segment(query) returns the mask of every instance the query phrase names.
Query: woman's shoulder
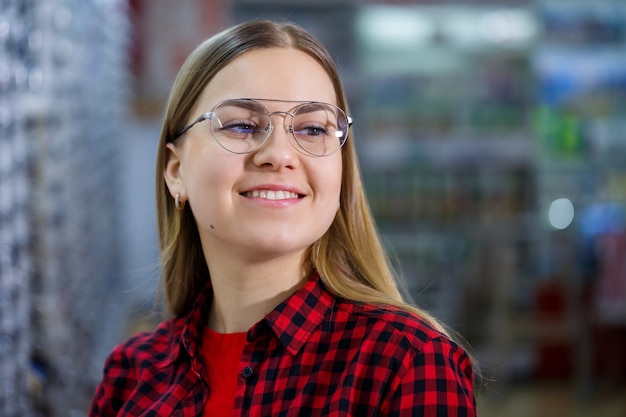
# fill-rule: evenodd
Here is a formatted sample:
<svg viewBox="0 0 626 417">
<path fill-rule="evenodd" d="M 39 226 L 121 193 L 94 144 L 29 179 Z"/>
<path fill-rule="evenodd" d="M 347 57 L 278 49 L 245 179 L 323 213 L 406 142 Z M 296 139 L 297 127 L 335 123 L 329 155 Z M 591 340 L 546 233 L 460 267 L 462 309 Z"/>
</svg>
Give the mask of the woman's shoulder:
<svg viewBox="0 0 626 417">
<path fill-rule="evenodd" d="M 392 305 L 383 305 L 345 301 L 337 303 L 336 314 L 347 330 L 344 339 L 357 340 L 359 363 L 369 365 L 380 380 L 390 381 L 390 388 L 393 393 L 390 403 L 394 407 L 399 407 L 415 415 L 475 415 L 475 405 L 473 393 L 474 370 L 471 359 L 464 347 L 439 329 L 437 324 L 422 316 L 419 311 Z"/>
<path fill-rule="evenodd" d="M 164 362 L 174 357 L 178 348 L 180 337 L 184 323 L 184 320 L 180 318 L 172 318 L 164 321 L 157 325 L 155 329 L 136 333 L 115 347 L 111 352 L 109 356 L 109 362 L 120 362 L 124 363 L 126 367 L 145 366 L 147 362 Z"/>
<path fill-rule="evenodd" d="M 367 338 L 376 337 L 402 339 L 403 344 L 407 344 L 409 350 L 422 350 L 425 345 L 435 343 L 451 344 L 458 348 L 456 343 L 447 335 L 437 329 L 435 325 L 417 312 L 410 309 L 388 304 L 379 304 L 355 302 L 345 300 L 337 304 L 338 311 L 343 311 L 345 320 L 357 322 L 366 329 Z"/>
</svg>

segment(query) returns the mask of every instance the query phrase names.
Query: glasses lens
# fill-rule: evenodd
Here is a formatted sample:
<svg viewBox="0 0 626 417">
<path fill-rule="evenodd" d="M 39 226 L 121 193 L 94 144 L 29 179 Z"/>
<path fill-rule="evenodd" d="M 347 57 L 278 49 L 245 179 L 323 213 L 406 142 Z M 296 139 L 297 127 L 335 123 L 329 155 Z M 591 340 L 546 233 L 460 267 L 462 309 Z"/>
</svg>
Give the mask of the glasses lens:
<svg viewBox="0 0 626 417">
<path fill-rule="evenodd" d="M 344 112 L 339 108 L 330 104 L 313 102 L 305 104 L 297 108 L 294 114 L 293 123 L 293 133 L 299 145 L 307 152 L 313 155 L 320 156 L 330 155 L 338 150 L 344 144 L 347 137 L 348 129 L 348 121 Z"/>
<path fill-rule="evenodd" d="M 263 144 L 268 135 L 270 127 L 270 118 L 266 108 L 259 103 L 248 100 L 228 100 L 217 106 L 214 110 L 214 117 L 211 118 L 211 126 L 213 134 L 220 145 L 227 150 L 234 153 L 245 153 L 252 152 Z"/>
</svg>

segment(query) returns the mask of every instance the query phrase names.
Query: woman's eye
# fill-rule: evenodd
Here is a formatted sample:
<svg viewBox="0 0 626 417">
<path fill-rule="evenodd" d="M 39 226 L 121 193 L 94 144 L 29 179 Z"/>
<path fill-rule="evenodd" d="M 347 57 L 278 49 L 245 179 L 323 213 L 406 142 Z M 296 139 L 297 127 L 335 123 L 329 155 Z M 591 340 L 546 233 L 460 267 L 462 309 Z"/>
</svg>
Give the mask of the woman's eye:
<svg viewBox="0 0 626 417">
<path fill-rule="evenodd" d="M 252 125 L 244 124 L 234 124 L 236 125 L 231 125 L 226 127 L 226 129 L 234 131 L 243 132 L 250 132 L 254 130 L 254 128 Z"/>
<path fill-rule="evenodd" d="M 300 135 L 313 137 L 320 136 L 326 136 L 328 135 L 328 131 L 325 127 L 319 126 L 310 126 L 306 127 L 300 128 L 295 132 L 296 135 Z"/>
<path fill-rule="evenodd" d="M 224 124 L 221 129 L 222 131 L 234 134 L 241 135 L 254 134 L 263 131 L 257 125 L 246 122 L 233 122 L 235 123 Z"/>
</svg>

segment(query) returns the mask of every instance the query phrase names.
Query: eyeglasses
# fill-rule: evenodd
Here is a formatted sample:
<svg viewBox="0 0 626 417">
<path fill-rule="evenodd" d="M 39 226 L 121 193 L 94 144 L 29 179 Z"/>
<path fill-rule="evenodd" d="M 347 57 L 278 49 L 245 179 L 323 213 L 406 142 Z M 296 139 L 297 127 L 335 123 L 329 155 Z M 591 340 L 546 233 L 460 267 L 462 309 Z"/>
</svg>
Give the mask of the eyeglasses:
<svg viewBox="0 0 626 417">
<path fill-rule="evenodd" d="M 211 111 L 201 115 L 177 134 L 174 140 L 181 136 L 197 124 L 209 119 L 211 132 L 218 144 L 228 151 L 237 154 L 244 154 L 252 152 L 260 148 L 267 140 L 274 128 L 271 117 L 277 113 L 292 117 L 288 129 L 299 147 L 308 154 L 315 156 L 328 156 L 339 150 L 345 144 L 348 134 L 348 130 L 352 123 L 352 118 L 348 117 L 343 110 L 332 104 L 321 102 L 308 102 L 243 98 L 223 101 L 218 104 Z M 295 103 L 303 103 L 288 111 L 280 111 L 270 112 L 260 101 Z"/>
</svg>

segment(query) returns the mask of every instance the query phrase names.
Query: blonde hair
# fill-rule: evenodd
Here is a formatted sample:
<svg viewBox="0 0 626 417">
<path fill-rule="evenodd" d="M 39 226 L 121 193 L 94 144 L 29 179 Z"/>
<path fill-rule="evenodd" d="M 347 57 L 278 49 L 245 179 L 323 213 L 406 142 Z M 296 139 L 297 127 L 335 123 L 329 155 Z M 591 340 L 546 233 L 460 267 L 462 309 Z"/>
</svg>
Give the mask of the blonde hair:
<svg viewBox="0 0 626 417">
<path fill-rule="evenodd" d="M 339 106 L 347 112 L 347 103 L 337 69 L 328 51 L 310 34 L 295 24 L 258 20 L 235 26 L 205 41 L 192 52 L 183 65 L 174 83 L 167 105 L 161 131 L 156 167 L 156 197 L 165 300 L 170 313 L 179 316 L 189 311 L 197 294 L 210 278 L 202 250 L 195 220 L 189 207 L 177 210 L 165 184 L 163 176 L 166 144 L 175 140 L 177 134 L 183 127 L 195 102 L 209 81 L 233 59 L 249 50 L 259 48 L 295 48 L 308 54 L 320 63 L 333 82 Z M 405 302 L 398 288 L 393 271 L 376 229 L 364 191 L 352 136 L 342 148 L 343 176 L 339 210 L 330 228 L 309 250 L 308 259 L 311 267 L 317 269 L 325 286 L 339 297 L 360 302 L 397 306 L 417 314 L 439 330 L 446 333 L 442 325 L 426 312 Z"/>
</svg>

